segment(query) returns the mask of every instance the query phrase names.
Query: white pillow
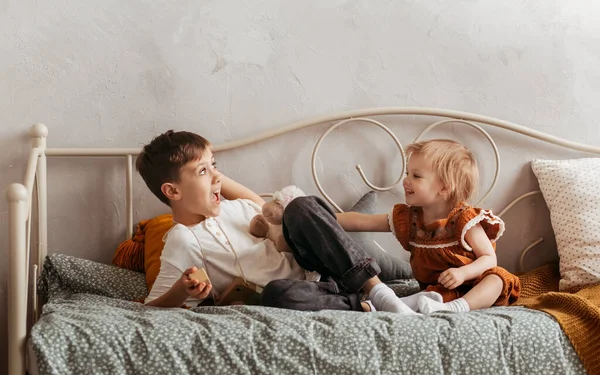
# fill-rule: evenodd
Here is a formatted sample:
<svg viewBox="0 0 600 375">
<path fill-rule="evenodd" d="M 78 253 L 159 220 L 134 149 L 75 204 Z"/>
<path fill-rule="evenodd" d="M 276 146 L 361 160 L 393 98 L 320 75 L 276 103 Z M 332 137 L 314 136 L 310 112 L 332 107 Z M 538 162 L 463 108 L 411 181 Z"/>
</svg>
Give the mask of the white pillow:
<svg viewBox="0 0 600 375">
<path fill-rule="evenodd" d="M 531 165 L 534 173 L 538 180 L 540 188 L 551 214 L 551 221 L 557 244 L 561 278 L 559 287 L 561 291 L 575 287 L 579 287 L 600 282 L 600 158 L 585 158 L 568 160 L 532 160 Z"/>
</svg>

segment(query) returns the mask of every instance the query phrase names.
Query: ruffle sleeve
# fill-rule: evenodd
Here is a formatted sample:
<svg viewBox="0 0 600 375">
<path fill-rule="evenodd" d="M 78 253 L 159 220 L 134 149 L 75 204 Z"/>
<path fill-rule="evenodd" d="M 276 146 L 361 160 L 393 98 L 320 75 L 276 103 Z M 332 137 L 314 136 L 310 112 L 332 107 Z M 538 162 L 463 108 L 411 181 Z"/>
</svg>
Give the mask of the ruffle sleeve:
<svg viewBox="0 0 600 375">
<path fill-rule="evenodd" d="M 494 243 L 502 236 L 505 226 L 504 222 L 497 216 L 492 213 L 491 210 L 470 207 L 462 212 L 457 221 L 456 233 L 460 236 L 459 241 L 465 250 L 472 251 L 472 249 L 465 240 L 465 236 L 468 230 L 479 224 L 481 225 L 490 241 Z"/>
</svg>

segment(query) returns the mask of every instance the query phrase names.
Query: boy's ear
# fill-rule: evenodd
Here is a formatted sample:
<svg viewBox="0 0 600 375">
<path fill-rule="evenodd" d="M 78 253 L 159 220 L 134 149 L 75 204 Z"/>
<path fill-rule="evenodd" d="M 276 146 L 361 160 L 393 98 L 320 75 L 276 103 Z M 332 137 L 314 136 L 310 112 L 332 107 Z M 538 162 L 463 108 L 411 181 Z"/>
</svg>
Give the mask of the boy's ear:
<svg viewBox="0 0 600 375">
<path fill-rule="evenodd" d="M 176 185 L 172 183 L 165 183 L 161 185 L 161 190 L 164 195 L 170 200 L 177 200 L 181 199 L 181 196 L 178 189 Z"/>
</svg>

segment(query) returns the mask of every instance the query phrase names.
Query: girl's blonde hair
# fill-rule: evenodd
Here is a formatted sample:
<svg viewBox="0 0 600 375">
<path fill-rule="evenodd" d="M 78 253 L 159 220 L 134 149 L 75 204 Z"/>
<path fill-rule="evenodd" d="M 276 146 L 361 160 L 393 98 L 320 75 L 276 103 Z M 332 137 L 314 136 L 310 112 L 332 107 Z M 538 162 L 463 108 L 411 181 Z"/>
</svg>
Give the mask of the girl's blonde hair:
<svg viewBox="0 0 600 375">
<path fill-rule="evenodd" d="M 451 204 L 456 205 L 462 201 L 467 201 L 473 197 L 477 191 L 479 183 L 479 173 L 475 157 L 466 147 L 452 140 L 439 139 L 425 141 L 419 142 L 409 145 L 406 150 L 408 157 L 414 154 L 419 154 L 429 163 L 434 173 L 436 173 L 449 192 L 449 200 Z"/>
</svg>

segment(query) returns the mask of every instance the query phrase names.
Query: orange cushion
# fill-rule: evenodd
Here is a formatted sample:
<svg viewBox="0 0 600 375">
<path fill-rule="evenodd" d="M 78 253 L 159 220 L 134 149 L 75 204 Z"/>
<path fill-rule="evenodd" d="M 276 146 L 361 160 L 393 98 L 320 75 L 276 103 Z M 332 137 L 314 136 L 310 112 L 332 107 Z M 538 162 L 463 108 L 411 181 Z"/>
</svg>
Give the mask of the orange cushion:
<svg viewBox="0 0 600 375">
<path fill-rule="evenodd" d="M 148 220 L 140 221 L 137 226 L 136 231 L 132 238 L 121 243 L 117 249 L 113 258 L 112 263 L 119 267 L 135 271 L 146 273 L 146 280 L 148 291 L 150 291 L 160 270 L 160 258 L 164 245 L 162 240 L 165 234 L 173 225 L 172 214 L 164 214 Z"/>
<path fill-rule="evenodd" d="M 150 291 L 160 270 L 160 257 L 165 243 L 162 240 L 167 231 L 173 226 L 173 219 L 171 214 L 164 214 L 148 220 L 145 224 L 144 233 L 145 231 L 144 258 L 144 267 L 146 274 L 146 280 L 148 291 Z"/>
<path fill-rule="evenodd" d="M 113 257 L 112 262 L 113 265 L 130 270 L 140 272 L 144 272 L 144 234 L 140 223 L 137 227 L 135 233 L 131 239 L 126 240 L 119 245 Z"/>
</svg>

